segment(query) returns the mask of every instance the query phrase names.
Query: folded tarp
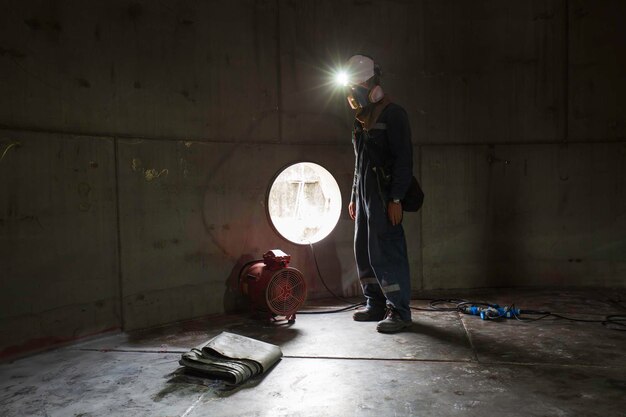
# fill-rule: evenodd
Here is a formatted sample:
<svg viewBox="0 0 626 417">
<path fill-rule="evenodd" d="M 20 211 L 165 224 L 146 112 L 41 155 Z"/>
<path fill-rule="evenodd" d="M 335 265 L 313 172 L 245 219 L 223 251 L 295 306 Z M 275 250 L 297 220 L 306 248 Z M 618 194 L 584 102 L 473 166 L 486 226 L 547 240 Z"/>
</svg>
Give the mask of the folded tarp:
<svg viewBox="0 0 626 417">
<path fill-rule="evenodd" d="M 236 334 L 223 332 L 207 342 L 200 345 L 183 354 L 179 363 L 186 368 L 228 381 L 234 384 L 239 384 L 250 378 L 268 371 L 282 356 L 282 351 L 278 346 Z"/>
</svg>

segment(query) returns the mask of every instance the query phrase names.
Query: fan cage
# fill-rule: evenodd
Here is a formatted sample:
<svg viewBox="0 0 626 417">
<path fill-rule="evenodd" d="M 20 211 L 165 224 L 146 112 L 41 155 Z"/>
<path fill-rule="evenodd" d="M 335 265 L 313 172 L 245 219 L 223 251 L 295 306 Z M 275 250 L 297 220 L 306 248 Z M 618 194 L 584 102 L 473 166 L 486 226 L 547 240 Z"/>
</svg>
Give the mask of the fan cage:
<svg viewBox="0 0 626 417">
<path fill-rule="evenodd" d="M 288 267 L 277 271 L 271 278 L 266 290 L 266 302 L 268 307 L 274 314 L 288 316 L 294 314 L 304 304 L 306 296 L 306 284 L 303 275 L 296 269 Z"/>
</svg>

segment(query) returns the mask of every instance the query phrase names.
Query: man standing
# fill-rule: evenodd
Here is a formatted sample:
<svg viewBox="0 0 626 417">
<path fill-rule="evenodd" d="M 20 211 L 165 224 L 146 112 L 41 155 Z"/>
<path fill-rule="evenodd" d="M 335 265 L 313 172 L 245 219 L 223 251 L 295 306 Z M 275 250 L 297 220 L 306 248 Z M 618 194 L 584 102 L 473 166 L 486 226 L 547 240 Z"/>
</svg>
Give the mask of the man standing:
<svg viewBox="0 0 626 417">
<path fill-rule="evenodd" d="M 355 222 L 355 237 L 354 246 L 358 275 L 367 303 L 365 308 L 354 313 L 353 318 L 357 321 L 378 321 L 377 330 L 383 333 L 394 333 L 411 326 L 410 293 L 410 277 L 406 243 L 402 222 L 403 212 L 402 201 L 412 180 L 412 148 L 410 127 L 406 111 L 398 105 L 390 102 L 380 86 L 380 70 L 371 57 L 356 55 L 348 59 L 345 84 L 349 87 L 348 102 L 357 111 L 352 138 L 356 156 L 354 179 L 351 199 L 348 207 L 350 216 Z"/>
</svg>

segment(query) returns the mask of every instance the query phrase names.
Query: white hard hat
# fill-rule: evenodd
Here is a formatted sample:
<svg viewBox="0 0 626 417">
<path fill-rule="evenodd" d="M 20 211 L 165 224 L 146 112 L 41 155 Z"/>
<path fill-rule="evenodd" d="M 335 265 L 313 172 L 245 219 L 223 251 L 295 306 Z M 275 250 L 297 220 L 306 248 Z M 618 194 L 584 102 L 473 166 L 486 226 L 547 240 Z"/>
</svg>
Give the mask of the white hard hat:
<svg viewBox="0 0 626 417">
<path fill-rule="evenodd" d="M 363 55 L 354 55 L 347 61 L 345 69 L 349 84 L 360 84 L 375 76 L 375 63 L 371 58 Z"/>
</svg>

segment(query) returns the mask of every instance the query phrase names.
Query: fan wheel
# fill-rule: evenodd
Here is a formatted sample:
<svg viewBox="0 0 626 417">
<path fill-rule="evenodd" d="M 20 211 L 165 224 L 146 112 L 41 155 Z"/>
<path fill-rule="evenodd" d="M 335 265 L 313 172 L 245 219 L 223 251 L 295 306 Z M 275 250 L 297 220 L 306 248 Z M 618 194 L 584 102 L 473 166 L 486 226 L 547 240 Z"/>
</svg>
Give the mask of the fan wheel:
<svg viewBox="0 0 626 417">
<path fill-rule="evenodd" d="M 287 267 L 276 272 L 272 277 L 266 289 L 266 302 L 269 309 L 275 314 L 285 316 L 290 316 L 296 313 L 299 308 L 304 304 L 306 297 L 306 284 L 303 275 L 296 268 Z"/>
</svg>

